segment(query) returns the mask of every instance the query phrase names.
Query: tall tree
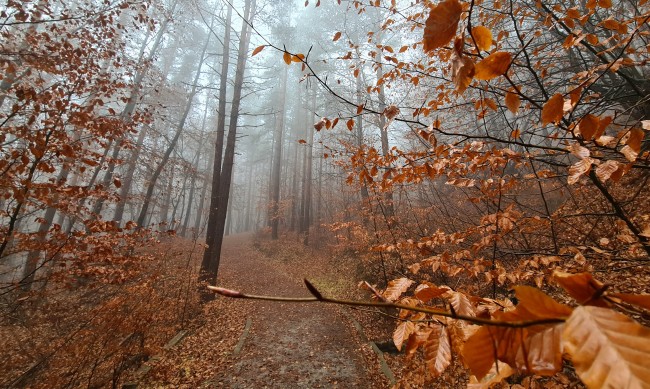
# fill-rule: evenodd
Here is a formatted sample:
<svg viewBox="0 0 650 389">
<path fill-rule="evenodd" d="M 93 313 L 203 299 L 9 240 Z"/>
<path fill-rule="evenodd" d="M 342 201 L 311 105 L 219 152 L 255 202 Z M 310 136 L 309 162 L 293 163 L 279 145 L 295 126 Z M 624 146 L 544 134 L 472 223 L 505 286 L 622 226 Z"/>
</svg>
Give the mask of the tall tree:
<svg viewBox="0 0 650 389">
<path fill-rule="evenodd" d="M 211 210 L 208 220 L 208 227 L 212 234 L 205 238 L 208 246 L 204 253 L 199 276 L 200 281 L 214 284 L 216 281 L 219 265 L 227 212 L 233 169 L 240 106 L 242 98 L 242 91 L 247 61 L 251 30 L 250 24 L 255 11 L 255 0 L 246 0 L 245 3 L 237 57 L 237 61 L 229 124 L 229 129 L 223 158 L 223 162 L 218 180 L 220 181 L 217 195 L 211 193 Z M 202 294 L 204 301 L 212 299 L 214 295 L 205 291 Z M 218 161 L 215 157 L 215 167 Z M 216 207 L 216 213 L 212 211 Z M 214 199 L 217 203 L 213 204 Z M 212 245 L 207 243 L 211 241 Z"/>
</svg>

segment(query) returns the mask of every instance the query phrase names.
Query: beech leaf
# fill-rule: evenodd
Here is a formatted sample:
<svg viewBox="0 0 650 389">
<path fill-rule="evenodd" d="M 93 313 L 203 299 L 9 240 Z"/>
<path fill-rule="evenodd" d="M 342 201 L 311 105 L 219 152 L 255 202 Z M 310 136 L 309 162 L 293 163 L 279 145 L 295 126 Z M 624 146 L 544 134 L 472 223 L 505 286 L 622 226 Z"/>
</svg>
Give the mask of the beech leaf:
<svg viewBox="0 0 650 389">
<path fill-rule="evenodd" d="M 434 298 L 439 297 L 449 291 L 449 288 L 445 287 L 438 287 L 432 284 L 427 283 L 425 284 L 420 284 L 416 289 L 414 295 L 420 300 L 425 303 L 429 301 Z"/>
<path fill-rule="evenodd" d="M 445 326 L 441 325 L 437 325 L 432 328 L 432 330 L 427 340 L 424 345 L 424 356 L 426 365 L 429 372 L 435 377 L 439 377 L 451 363 L 451 349 L 448 332 Z"/>
<path fill-rule="evenodd" d="M 616 293 L 611 293 L 608 295 L 619 299 L 626 303 L 640 307 L 646 310 L 650 311 L 650 294 L 638 294 Z"/>
<path fill-rule="evenodd" d="M 252 55 L 253 56 L 254 56 L 261 52 L 266 46 L 267 45 L 261 45 L 263 46 L 259 46 L 253 50 Z"/>
<path fill-rule="evenodd" d="M 572 297 L 580 304 L 583 305 L 587 304 L 605 307 L 609 305 L 597 294 L 604 286 L 604 284 L 594 279 L 592 275 L 588 273 L 580 273 L 574 274 L 558 271 L 553 272 L 553 280 L 558 284 Z"/>
<path fill-rule="evenodd" d="M 333 38 L 333 41 L 335 41 L 339 40 L 342 34 L 339 30 L 338 32 L 336 32 Z"/>
<path fill-rule="evenodd" d="M 475 309 L 468 297 L 462 293 L 450 290 L 446 293 L 445 297 L 446 297 L 456 313 L 460 315 L 474 317 L 475 315 Z"/>
<path fill-rule="evenodd" d="M 444 46 L 450 42 L 455 35 L 462 11 L 461 3 L 457 0 L 445 0 L 432 9 L 426 21 L 424 31 L 423 46 L 425 53 Z"/>
<path fill-rule="evenodd" d="M 490 29 L 484 26 L 477 26 L 472 29 L 471 34 L 479 49 L 486 51 L 490 50 L 492 43 L 493 38 Z"/>
<path fill-rule="evenodd" d="M 413 281 L 407 278 L 399 278 L 389 282 L 387 287 L 383 294 L 387 301 L 394 302 L 412 285 Z"/>
<path fill-rule="evenodd" d="M 288 52 L 284 52 L 283 57 L 284 62 L 288 65 L 290 65 L 292 61 L 292 56 Z"/>
<path fill-rule="evenodd" d="M 582 119 L 579 124 L 580 133 L 585 141 L 591 140 L 598 130 L 599 126 L 599 119 L 597 116 L 590 114 L 586 114 Z"/>
<path fill-rule="evenodd" d="M 613 174 L 618 170 L 620 166 L 619 162 L 612 160 L 608 160 L 599 165 L 596 169 L 596 175 L 603 183 L 610 179 Z"/>
<path fill-rule="evenodd" d="M 609 309 L 591 306 L 583 306 L 575 309 L 573 313 L 566 323 L 562 338 L 565 350 L 571 357 L 572 362 L 578 375 L 588 388 L 650 388 L 650 370 L 647 366 L 647 362 L 650 358 L 650 329 L 624 315 Z"/>
<path fill-rule="evenodd" d="M 396 328 L 393 334 L 393 341 L 397 349 L 400 350 L 405 340 L 408 340 L 410 334 L 415 331 L 415 324 L 410 321 L 402 321 Z"/>
<path fill-rule="evenodd" d="M 490 80 L 506 73 L 512 60 L 511 54 L 507 52 L 495 52 L 482 60 L 475 65 L 475 78 L 481 80 Z"/>
<path fill-rule="evenodd" d="M 508 110 L 515 114 L 517 113 L 520 106 L 521 102 L 519 95 L 513 92 L 510 91 L 506 93 L 505 99 L 505 103 Z"/>
<path fill-rule="evenodd" d="M 555 123 L 559 122 L 562 118 L 563 114 L 564 98 L 561 94 L 557 93 L 548 100 L 544 105 L 542 110 L 541 117 L 542 125 L 545 125 L 549 123 Z"/>
</svg>

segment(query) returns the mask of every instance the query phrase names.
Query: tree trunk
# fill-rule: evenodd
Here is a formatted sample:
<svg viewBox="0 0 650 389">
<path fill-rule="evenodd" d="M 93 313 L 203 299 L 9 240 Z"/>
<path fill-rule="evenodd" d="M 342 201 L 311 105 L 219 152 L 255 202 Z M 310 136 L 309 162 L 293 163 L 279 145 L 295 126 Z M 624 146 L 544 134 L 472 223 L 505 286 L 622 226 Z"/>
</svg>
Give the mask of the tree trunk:
<svg viewBox="0 0 650 389">
<path fill-rule="evenodd" d="M 206 244 L 211 235 L 212 243 L 205 251 L 198 280 L 210 284 L 216 283 L 224 232 L 234 160 L 237 128 L 244 76 L 248 53 L 248 49 L 250 38 L 249 20 L 255 9 L 255 0 L 246 0 L 238 50 L 234 89 L 229 125 L 229 129 L 222 167 L 218 194 L 212 193 L 211 199 L 218 201 L 211 204 L 211 210 L 208 222 L 208 227 L 213 233 L 206 238 Z M 214 294 L 202 288 L 202 300 L 207 301 L 213 298 Z M 216 207 L 216 213 L 212 212 Z M 217 162 L 215 157 L 215 167 Z"/>
<path fill-rule="evenodd" d="M 207 247 L 204 252 L 201 269 L 209 269 L 209 274 L 216 274 L 218 266 L 214 267 L 213 260 L 219 255 L 214 252 L 216 250 L 215 241 L 217 222 L 216 224 L 219 202 L 219 198 L 221 178 L 223 148 L 225 133 L 226 105 L 229 62 L 231 28 L 232 16 L 232 7 L 228 6 L 223 43 L 223 52 L 219 90 L 219 99 L 217 117 L 217 136 L 213 156 L 212 177 L 210 203 L 206 233 L 206 243 Z"/>
<path fill-rule="evenodd" d="M 283 72 L 279 101 L 279 113 L 276 122 L 276 131 L 275 144 L 272 178 L 270 187 L 271 189 L 271 217 L 272 239 L 279 239 L 279 221 L 280 217 L 279 213 L 280 191 L 281 168 L 283 139 L 286 92 L 286 87 L 288 75 L 286 66 Z"/>
</svg>

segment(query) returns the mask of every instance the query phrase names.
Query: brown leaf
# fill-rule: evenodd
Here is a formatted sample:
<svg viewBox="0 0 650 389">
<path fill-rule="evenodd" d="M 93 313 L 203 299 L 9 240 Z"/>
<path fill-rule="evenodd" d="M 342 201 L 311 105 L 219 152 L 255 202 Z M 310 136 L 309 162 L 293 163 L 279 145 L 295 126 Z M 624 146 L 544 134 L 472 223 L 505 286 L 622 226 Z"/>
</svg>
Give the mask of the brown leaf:
<svg viewBox="0 0 650 389">
<path fill-rule="evenodd" d="M 570 356 L 576 372 L 586 386 L 590 388 L 650 388 L 650 369 L 646 366 L 650 358 L 650 329 L 641 325 L 637 322 L 626 316 L 610 309 L 590 306 L 583 306 L 575 309 L 573 313 L 567 322 L 562 337 L 563 344 L 566 351 Z"/>
<path fill-rule="evenodd" d="M 567 316 L 571 314 L 572 310 L 569 306 L 559 303 L 538 289 L 528 286 L 516 286 L 512 288 L 515 290 L 516 296 L 519 300 L 518 311 L 524 310 L 532 315 L 535 319 L 550 318 L 555 318 Z"/>
<path fill-rule="evenodd" d="M 492 367 L 488 373 L 479 381 L 474 375 L 470 376 L 468 384 L 466 389 L 489 389 L 491 388 L 516 372 L 507 364 L 500 362 L 496 362 L 498 363 L 492 365 Z M 514 389 L 514 386 L 510 387 Z"/>
<path fill-rule="evenodd" d="M 260 46 L 254 49 L 252 53 L 252 56 L 254 56 L 262 51 L 266 46 L 267 45 L 263 45 L 261 46 Z"/>
<path fill-rule="evenodd" d="M 412 285 L 413 281 L 407 278 L 399 278 L 389 282 L 387 287 L 383 294 L 387 301 L 394 302 Z"/>
<path fill-rule="evenodd" d="M 475 78 L 481 80 L 490 80 L 506 73 L 512 60 L 511 54 L 507 52 L 496 52 L 481 60 L 475 67 Z"/>
<path fill-rule="evenodd" d="M 389 121 L 392 121 L 400 112 L 399 108 L 398 107 L 394 105 L 390 105 L 384 109 L 383 114 Z"/>
<path fill-rule="evenodd" d="M 581 134 L 584 140 L 587 141 L 591 140 L 598 130 L 599 126 L 599 117 L 591 114 L 588 114 L 583 117 L 578 126 Z"/>
<path fill-rule="evenodd" d="M 489 51 L 492 45 L 493 38 L 490 29 L 484 26 L 477 26 L 472 28 L 471 34 L 476 44 L 480 50 Z"/>
<path fill-rule="evenodd" d="M 462 39 L 457 37 L 454 46 L 454 51 L 451 58 L 452 68 L 451 67 L 452 75 L 452 80 L 456 87 L 456 91 L 462 94 L 470 84 L 475 74 L 475 67 L 473 61 L 469 58 L 464 56 L 462 52 Z"/>
<path fill-rule="evenodd" d="M 590 171 L 591 166 L 594 161 L 591 157 L 585 157 L 569 168 L 569 172 L 568 183 L 572 185 L 579 181 L 580 177 Z"/>
<path fill-rule="evenodd" d="M 338 32 L 336 32 L 333 38 L 333 41 L 335 41 L 339 40 L 342 34 L 339 30 Z"/>
<path fill-rule="evenodd" d="M 520 106 L 521 102 L 519 95 L 511 91 L 510 91 L 506 93 L 505 100 L 506 107 L 514 114 L 516 114 L 517 113 Z"/>
<path fill-rule="evenodd" d="M 417 350 L 419 346 L 423 344 L 428 339 L 431 332 L 432 332 L 432 328 L 427 326 L 418 326 L 416 330 L 411 334 L 408 340 L 406 347 L 406 356 L 412 356 Z"/>
<path fill-rule="evenodd" d="M 603 183 L 610 179 L 611 176 L 618 170 L 620 166 L 619 162 L 612 160 L 608 160 L 599 165 L 596 169 L 596 175 Z"/>
<path fill-rule="evenodd" d="M 563 114 L 564 98 L 561 94 L 557 93 L 548 100 L 544 105 L 542 110 L 541 117 L 542 125 L 545 125 L 549 123 L 555 123 L 559 122 L 562 118 Z"/>
<path fill-rule="evenodd" d="M 493 338 L 487 326 L 483 326 L 470 336 L 468 340 L 463 344 L 462 351 L 462 356 L 464 361 L 474 376 L 476 376 L 479 381 L 488 374 L 495 361 L 494 343 Z"/>
<path fill-rule="evenodd" d="M 608 295 L 619 299 L 626 303 L 640 307 L 646 310 L 650 311 L 650 294 L 638 294 L 616 293 L 610 293 Z"/>
<path fill-rule="evenodd" d="M 580 304 L 583 305 L 587 304 L 600 306 L 604 307 L 608 306 L 607 302 L 599 295 L 604 284 L 594 279 L 592 275 L 588 273 L 582 273 L 572 274 L 559 271 L 555 271 L 553 274 L 553 279 L 572 297 Z"/>
<path fill-rule="evenodd" d="M 450 290 L 448 287 L 438 287 L 433 284 L 429 283 L 423 283 L 418 286 L 415 291 L 415 296 L 424 303 L 426 303 L 432 299 L 441 296 Z"/>
<path fill-rule="evenodd" d="M 630 130 L 630 134 L 626 143 L 637 155 L 640 151 L 642 142 L 645 134 L 643 129 L 638 128 L 634 128 Z"/>
<path fill-rule="evenodd" d="M 292 61 L 292 56 L 288 52 L 284 52 L 283 57 L 284 62 L 288 65 L 290 65 Z"/>
<path fill-rule="evenodd" d="M 415 332 L 415 326 L 413 322 L 409 321 L 402 321 L 396 328 L 393 334 L 393 341 L 397 349 L 400 350 L 404 341 L 408 339 L 411 333 Z"/>
<path fill-rule="evenodd" d="M 352 131 L 355 124 L 355 123 L 354 119 L 349 119 L 346 123 L 346 125 L 349 131 Z"/>
<path fill-rule="evenodd" d="M 451 349 L 448 332 L 445 326 L 441 325 L 434 325 L 424 346 L 424 356 L 426 365 L 428 370 L 434 378 L 440 376 L 451 363 Z"/>
<path fill-rule="evenodd" d="M 428 52 L 441 47 L 450 42 L 455 35 L 462 11 L 461 3 L 457 0 L 445 0 L 431 10 L 425 24 L 423 41 L 424 51 Z"/>
<path fill-rule="evenodd" d="M 451 304 L 455 312 L 460 315 L 474 317 L 476 313 L 475 312 L 475 308 L 469 299 L 465 294 L 451 290 L 446 293 L 444 297 L 448 299 L 449 303 Z"/>
</svg>

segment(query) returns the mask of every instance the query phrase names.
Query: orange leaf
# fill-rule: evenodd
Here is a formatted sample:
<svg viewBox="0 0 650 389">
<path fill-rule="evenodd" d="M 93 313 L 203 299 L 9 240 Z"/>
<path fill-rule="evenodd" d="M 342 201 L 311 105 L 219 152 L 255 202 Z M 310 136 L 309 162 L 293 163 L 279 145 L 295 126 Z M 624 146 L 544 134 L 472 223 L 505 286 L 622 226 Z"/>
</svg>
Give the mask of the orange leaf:
<svg viewBox="0 0 650 389">
<path fill-rule="evenodd" d="M 604 286 L 605 285 L 593 278 L 591 274 L 587 273 L 580 273 L 574 274 L 557 271 L 553 272 L 553 279 L 572 297 L 580 304 L 587 304 L 605 307 L 609 305 L 598 295 Z"/>
<path fill-rule="evenodd" d="M 505 99 L 505 103 L 507 107 L 513 114 L 517 114 L 521 101 L 519 95 L 513 92 L 510 91 L 506 93 Z"/>
<path fill-rule="evenodd" d="M 599 127 L 599 119 L 597 116 L 590 114 L 586 114 L 582 119 L 579 124 L 579 129 L 582 136 L 584 140 L 588 141 L 592 139 L 594 135 L 597 131 Z"/>
<path fill-rule="evenodd" d="M 458 92 L 462 94 L 470 84 L 475 74 L 475 66 L 471 59 L 467 57 L 461 56 L 454 54 L 452 57 L 452 79 L 455 85 Z"/>
<path fill-rule="evenodd" d="M 481 50 L 487 51 L 491 49 L 493 37 L 490 29 L 484 26 L 477 26 L 472 29 L 471 34 L 475 41 L 477 46 Z"/>
<path fill-rule="evenodd" d="M 426 327 L 422 326 L 417 328 L 410 336 L 407 343 L 406 348 L 406 353 L 407 357 L 412 355 L 416 352 L 418 347 L 423 344 L 427 340 L 429 336 L 432 331 L 432 327 Z"/>
<path fill-rule="evenodd" d="M 548 100 L 544 105 L 541 114 L 542 126 L 552 122 L 555 123 L 559 122 L 562 119 L 563 113 L 564 100 L 561 94 L 557 93 Z"/>
<path fill-rule="evenodd" d="M 426 21 L 424 31 L 423 46 L 425 53 L 444 46 L 450 42 L 455 35 L 462 11 L 462 6 L 458 0 L 445 0 L 432 9 Z"/>
<path fill-rule="evenodd" d="M 432 299 L 441 296 L 445 293 L 449 291 L 449 288 L 445 287 L 438 287 L 433 284 L 429 283 L 423 283 L 418 286 L 415 291 L 415 296 L 424 303 L 426 303 Z"/>
<path fill-rule="evenodd" d="M 641 144 L 645 134 L 643 130 L 639 128 L 634 128 L 630 130 L 630 135 L 626 143 L 634 152 L 638 154 L 639 153 L 641 148 Z"/>
<path fill-rule="evenodd" d="M 564 348 L 569 355 L 579 377 L 588 388 L 646 388 L 650 386 L 650 371 L 647 367 L 647 362 L 650 358 L 650 328 L 645 327 L 628 317 L 610 309 L 590 306 L 577 307 L 568 320 L 562 336 Z"/>
<path fill-rule="evenodd" d="M 288 52 L 284 52 L 283 57 L 284 62 L 288 65 L 290 65 L 292 60 L 292 56 Z"/>
<path fill-rule="evenodd" d="M 449 336 L 446 327 L 442 325 L 435 325 L 432 329 L 427 340 L 424 345 L 424 357 L 427 368 L 434 378 L 440 376 L 451 363 L 451 348 L 449 340 Z"/>
<path fill-rule="evenodd" d="M 555 318 L 567 316 L 571 314 L 572 310 L 569 306 L 559 303 L 538 289 L 528 286 L 515 286 L 513 288 L 519 301 L 518 310 L 520 310 L 526 314 L 530 313 L 534 318 Z"/>
<path fill-rule="evenodd" d="M 410 287 L 413 282 L 412 280 L 405 278 L 399 278 L 389 282 L 387 287 L 383 294 L 387 301 L 391 302 L 395 301 Z"/>
<path fill-rule="evenodd" d="M 333 41 L 335 41 L 339 40 L 342 34 L 339 30 L 338 32 L 336 32 L 333 38 Z"/>
<path fill-rule="evenodd" d="M 620 165 L 617 161 L 613 160 L 608 160 L 599 165 L 596 169 L 596 175 L 603 183 L 610 179 L 613 174 L 619 169 Z"/>
<path fill-rule="evenodd" d="M 568 181 L 569 185 L 573 185 L 579 181 L 580 177 L 589 172 L 594 161 L 594 159 L 589 157 L 585 157 L 569 167 L 569 174 Z"/>
<path fill-rule="evenodd" d="M 617 298 L 629 304 L 635 305 L 645 309 L 646 310 L 650 311 L 650 295 L 646 294 L 637 294 L 615 293 L 610 293 L 609 295 Z"/>
<path fill-rule="evenodd" d="M 355 124 L 355 123 L 354 119 L 349 119 L 346 123 L 347 127 L 349 131 L 352 131 Z"/>
<path fill-rule="evenodd" d="M 252 56 L 254 56 L 262 51 L 266 46 L 267 45 L 263 45 L 261 46 L 260 46 L 254 49 L 252 53 Z"/>
<path fill-rule="evenodd" d="M 413 322 L 407 321 L 402 321 L 396 328 L 393 334 L 393 341 L 397 349 L 400 351 L 404 341 L 408 339 L 411 333 L 415 332 L 415 326 Z"/>
<path fill-rule="evenodd" d="M 475 67 L 475 78 L 481 80 L 490 80 L 506 73 L 506 72 L 509 67 L 512 60 L 511 54 L 507 52 L 496 52 L 481 60 Z"/>
<path fill-rule="evenodd" d="M 303 61 L 305 57 L 304 54 L 296 54 L 298 55 L 293 55 L 291 58 L 292 62 L 301 62 Z"/>
<path fill-rule="evenodd" d="M 444 297 L 448 299 L 455 312 L 460 315 L 467 316 L 475 317 L 475 309 L 468 297 L 462 293 L 449 290 Z"/>
</svg>

